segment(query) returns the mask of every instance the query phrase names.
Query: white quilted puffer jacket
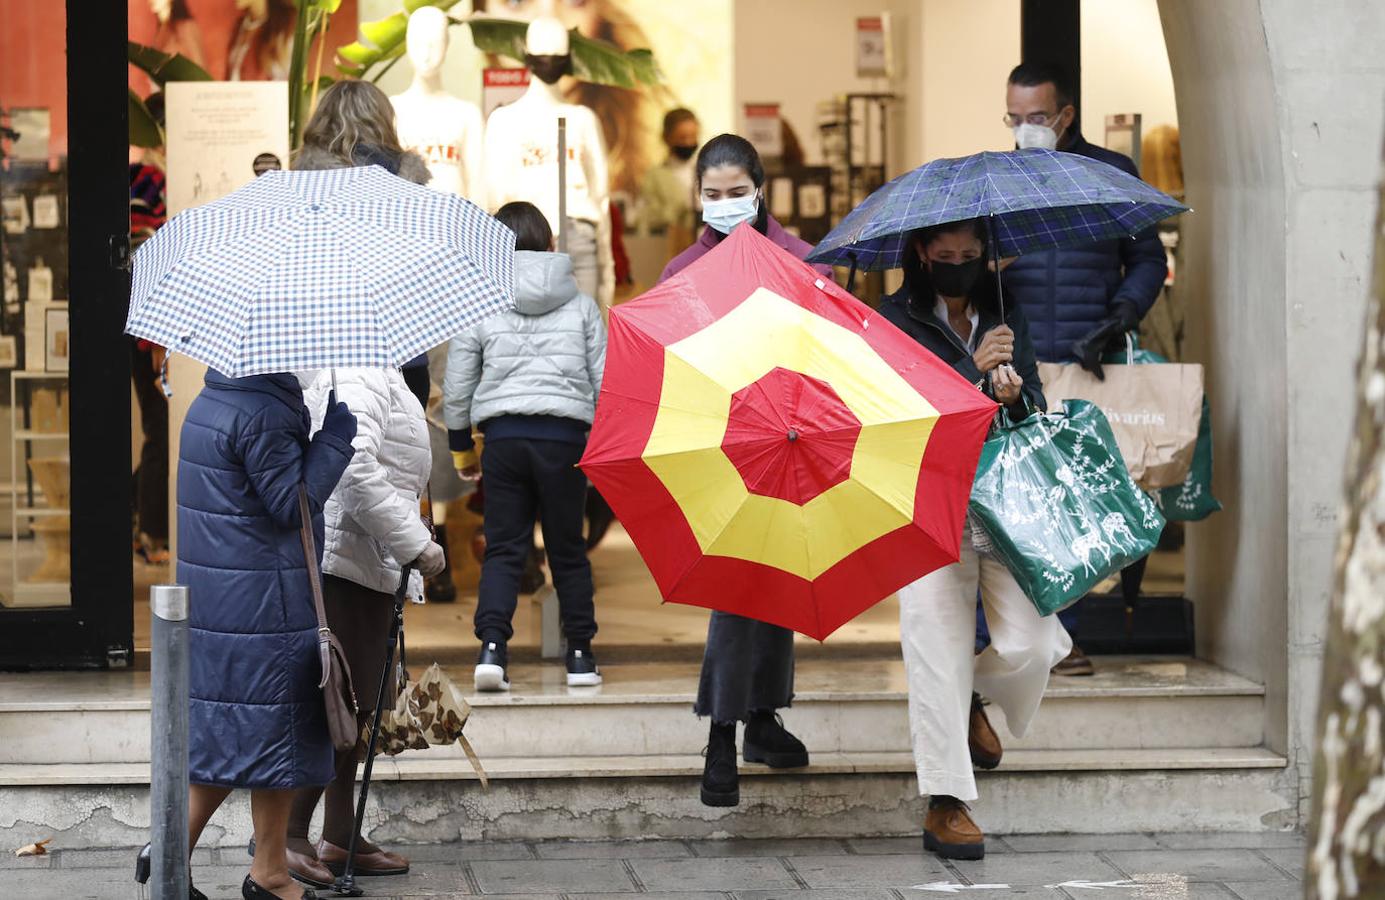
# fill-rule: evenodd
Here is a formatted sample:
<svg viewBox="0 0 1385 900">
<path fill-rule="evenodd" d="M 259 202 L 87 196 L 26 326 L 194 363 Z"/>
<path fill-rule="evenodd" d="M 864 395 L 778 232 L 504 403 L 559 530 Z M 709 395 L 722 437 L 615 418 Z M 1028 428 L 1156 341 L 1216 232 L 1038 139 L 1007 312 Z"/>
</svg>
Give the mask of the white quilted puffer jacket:
<svg viewBox="0 0 1385 900">
<path fill-rule="evenodd" d="M 379 592 L 393 594 L 397 589 L 403 564 L 416 560 L 432 538 L 420 515 L 420 501 L 431 473 L 431 450 L 423 410 L 398 369 L 338 368 L 336 372 L 337 399 L 347 404 L 357 420 L 357 434 L 353 442 L 355 454 L 324 508 L 326 530 L 322 571 Z M 332 385 L 331 369 L 300 374 L 305 403 L 312 416 L 314 433 L 321 427 Z M 411 598 L 422 594 L 422 579 L 415 571 L 408 590 Z"/>
</svg>

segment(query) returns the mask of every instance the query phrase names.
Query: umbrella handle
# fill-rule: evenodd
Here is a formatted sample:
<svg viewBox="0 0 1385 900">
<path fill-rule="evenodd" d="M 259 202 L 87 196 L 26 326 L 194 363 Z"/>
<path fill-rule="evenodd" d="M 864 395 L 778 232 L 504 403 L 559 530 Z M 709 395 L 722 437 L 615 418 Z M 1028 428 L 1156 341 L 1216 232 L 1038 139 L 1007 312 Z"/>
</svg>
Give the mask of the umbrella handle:
<svg viewBox="0 0 1385 900">
<path fill-rule="evenodd" d="M 856 253 L 853 252 L 848 254 L 850 261 L 850 267 L 848 277 L 846 284 L 846 289 L 849 293 L 853 292 L 855 278 L 857 271 L 858 259 Z"/>
<path fill-rule="evenodd" d="M 995 214 L 990 214 L 987 231 L 988 235 L 988 243 L 992 266 L 995 274 L 997 291 L 997 303 L 1002 325 L 1005 321 L 1005 315 L 1004 300 L 999 253 L 995 233 Z"/>
</svg>

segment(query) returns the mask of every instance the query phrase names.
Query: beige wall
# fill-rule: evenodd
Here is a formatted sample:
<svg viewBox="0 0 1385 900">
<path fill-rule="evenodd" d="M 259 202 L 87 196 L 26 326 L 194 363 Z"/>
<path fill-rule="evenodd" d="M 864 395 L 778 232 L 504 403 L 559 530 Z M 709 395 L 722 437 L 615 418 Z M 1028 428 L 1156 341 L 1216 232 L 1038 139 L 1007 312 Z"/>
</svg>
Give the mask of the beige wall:
<svg viewBox="0 0 1385 900">
<path fill-rule="evenodd" d="M 1082 96 L 1084 129 L 1087 139 L 1103 144 L 1105 116 L 1124 113 L 1141 113 L 1145 132 L 1160 124 L 1178 124 L 1173 80 L 1156 0 L 1084 0 L 1081 4 Z"/>
<path fill-rule="evenodd" d="M 805 149 L 809 164 L 821 164 L 822 157 L 817 128 L 817 103 L 845 93 L 898 91 L 898 87 L 885 79 L 860 79 L 855 74 L 855 18 L 888 11 L 903 16 L 919 3 L 893 0 L 736 0 L 734 7 L 735 54 L 732 80 L 735 116 L 732 127 L 740 130 L 740 112 L 744 103 L 776 102 Z M 902 156 L 897 110 L 890 156 L 895 164 Z M 898 17 L 894 23 L 896 50 L 908 25 Z"/>
</svg>

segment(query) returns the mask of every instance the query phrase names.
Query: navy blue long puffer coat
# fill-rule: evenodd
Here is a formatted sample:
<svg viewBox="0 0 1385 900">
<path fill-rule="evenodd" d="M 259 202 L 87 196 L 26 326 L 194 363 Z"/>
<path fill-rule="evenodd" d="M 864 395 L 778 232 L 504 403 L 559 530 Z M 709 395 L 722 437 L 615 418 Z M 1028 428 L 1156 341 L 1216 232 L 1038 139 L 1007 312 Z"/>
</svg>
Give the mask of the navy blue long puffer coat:
<svg viewBox="0 0 1385 900">
<path fill-rule="evenodd" d="M 1039 362 L 1074 362 L 1072 345 L 1112 314 L 1117 303 L 1130 302 L 1141 319 L 1149 312 L 1158 297 L 1167 273 L 1167 258 L 1156 229 L 1150 228 L 1133 239 L 1109 240 L 1077 248 L 1023 254 L 1003 271 L 1004 288 L 1019 302 L 1028 321 Z M 1065 151 L 1095 159 L 1140 177 L 1130 157 L 1089 143 L 1079 134 Z"/>
<path fill-rule="evenodd" d="M 321 691 L 315 613 L 299 531 L 298 484 L 307 486 L 320 563 L 323 535 L 322 508 L 352 456 L 352 445 L 322 431 L 310 441 L 310 421 L 297 377 L 281 374 L 232 379 L 211 370 L 183 425 L 178 474 L 178 581 L 190 588 L 190 775 L 192 783 L 236 788 L 285 789 L 327 784 L 333 776 L 333 757 Z"/>
</svg>

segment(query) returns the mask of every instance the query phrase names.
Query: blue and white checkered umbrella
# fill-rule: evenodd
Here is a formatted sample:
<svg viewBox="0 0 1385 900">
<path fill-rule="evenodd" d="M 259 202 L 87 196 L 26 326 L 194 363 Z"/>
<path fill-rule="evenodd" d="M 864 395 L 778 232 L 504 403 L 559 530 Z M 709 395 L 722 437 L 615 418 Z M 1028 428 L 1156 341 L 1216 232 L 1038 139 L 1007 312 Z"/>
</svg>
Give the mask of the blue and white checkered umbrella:
<svg viewBox="0 0 1385 900">
<path fill-rule="evenodd" d="M 936 160 L 894 179 L 871 194 L 816 246 L 807 260 L 870 271 L 900 267 L 908 234 L 922 227 L 977 218 L 987 219 L 1000 258 L 1136 235 L 1164 218 L 1187 211 L 1187 207 L 1137 178 L 1103 162 L 1069 153 L 1034 148 L 1005 152 L 985 152 L 962 158 Z"/>
<path fill-rule="evenodd" d="M 396 367 L 513 304 L 514 232 L 468 201 L 403 180 L 376 166 L 315 171 L 268 172 L 222 199 L 180 213 L 139 248 L 134 261 L 134 281 L 126 332 L 197 360 L 230 377 L 334 367 Z"/>
</svg>

